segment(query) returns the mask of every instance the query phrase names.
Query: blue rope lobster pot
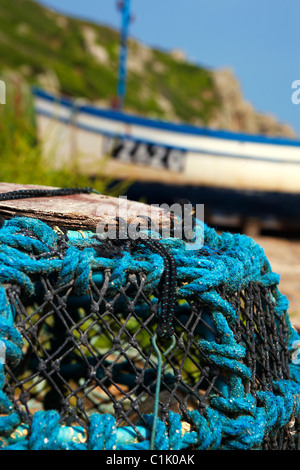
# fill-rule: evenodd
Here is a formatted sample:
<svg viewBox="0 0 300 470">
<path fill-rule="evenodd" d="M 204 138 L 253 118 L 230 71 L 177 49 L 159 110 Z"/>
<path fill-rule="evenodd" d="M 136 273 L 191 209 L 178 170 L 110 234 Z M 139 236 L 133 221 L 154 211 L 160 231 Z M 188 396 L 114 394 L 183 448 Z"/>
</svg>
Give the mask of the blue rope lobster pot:
<svg viewBox="0 0 300 470">
<path fill-rule="evenodd" d="M 60 230 L 34 218 L 14 217 L 5 221 L 0 231 L 0 349 L 3 353 L 0 368 L 0 444 L 2 449 L 76 449 L 85 450 L 158 449 L 163 450 L 200 449 L 298 449 L 298 418 L 300 403 L 300 370 L 297 359 L 298 334 L 291 324 L 287 311 L 288 302 L 278 289 L 279 276 L 274 273 L 261 247 L 244 235 L 224 233 L 220 235 L 212 228 L 204 226 L 204 246 L 197 250 L 186 250 L 186 241 L 170 237 L 150 242 L 107 244 L 90 232 Z"/>
</svg>

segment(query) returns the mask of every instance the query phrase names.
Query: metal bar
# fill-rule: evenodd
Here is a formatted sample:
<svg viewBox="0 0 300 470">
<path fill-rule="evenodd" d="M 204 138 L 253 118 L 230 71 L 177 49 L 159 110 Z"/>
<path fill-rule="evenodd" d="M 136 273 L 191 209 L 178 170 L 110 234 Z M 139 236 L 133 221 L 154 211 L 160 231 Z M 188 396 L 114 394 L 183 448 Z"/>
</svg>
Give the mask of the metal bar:
<svg viewBox="0 0 300 470">
<path fill-rule="evenodd" d="M 127 70 L 127 59 L 128 49 L 127 44 L 129 31 L 130 15 L 130 0 L 123 0 L 121 5 L 122 13 L 122 22 L 121 29 L 120 48 L 119 63 L 118 80 L 117 92 L 118 102 L 118 109 L 123 109 L 125 98 L 126 92 Z"/>
</svg>

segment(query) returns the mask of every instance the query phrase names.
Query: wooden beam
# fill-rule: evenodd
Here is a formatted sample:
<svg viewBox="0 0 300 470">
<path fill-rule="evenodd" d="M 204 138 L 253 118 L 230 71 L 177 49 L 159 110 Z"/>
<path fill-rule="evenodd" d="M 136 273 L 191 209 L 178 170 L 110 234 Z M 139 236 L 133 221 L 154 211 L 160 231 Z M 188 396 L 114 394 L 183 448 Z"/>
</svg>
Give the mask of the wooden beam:
<svg viewBox="0 0 300 470">
<path fill-rule="evenodd" d="M 17 216 L 24 216 L 36 218 L 52 225 L 71 230 L 90 230 L 95 231 L 98 224 L 107 224 L 108 228 L 116 225 L 116 216 L 120 217 L 126 220 L 128 224 L 140 221 L 146 223 L 146 219 L 136 218 L 139 216 L 151 217 L 153 223 L 160 227 L 168 227 L 170 223 L 170 213 L 158 207 L 154 207 L 143 203 L 128 200 L 124 197 L 118 198 L 93 193 L 89 194 L 78 194 L 65 196 L 39 197 L 24 199 L 0 201 L 0 216 L 6 219 Z M 12 191 L 27 189 L 59 189 L 54 187 L 44 186 L 13 184 L 11 183 L 0 183 L 0 194 Z"/>
</svg>

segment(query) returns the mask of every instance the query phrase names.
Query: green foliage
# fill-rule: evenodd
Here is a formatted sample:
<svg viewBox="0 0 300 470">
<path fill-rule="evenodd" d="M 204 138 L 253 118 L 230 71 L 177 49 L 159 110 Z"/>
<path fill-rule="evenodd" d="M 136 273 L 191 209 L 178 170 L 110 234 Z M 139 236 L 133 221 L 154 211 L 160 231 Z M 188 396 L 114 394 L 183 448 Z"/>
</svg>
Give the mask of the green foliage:
<svg viewBox="0 0 300 470">
<path fill-rule="evenodd" d="M 102 168 L 96 169 L 92 182 L 89 177 L 80 173 L 75 163 L 70 167 L 59 170 L 53 169 L 51 162 L 51 155 L 43 155 L 42 150 L 37 138 L 37 131 L 35 122 L 32 96 L 29 87 L 15 77 L 11 76 L 6 80 L 7 88 L 6 105 L 0 105 L 0 181 L 23 184 L 33 184 L 63 187 L 75 187 L 92 186 L 100 192 L 116 196 L 125 192 L 128 182 L 112 185 L 112 181 L 101 173 Z"/>
<path fill-rule="evenodd" d="M 0 75 L 7 69 L 19 70 L 30 84 L 38 84 L 40 74 L 53 70 L 58 79 L 62 93 L 91 100 L 101 100 L 109 104 L 116 94 L 117 84 L 119 41 L 119 33 L 108 27 L 77 19 L 65 17 L 31 0 L 0 0 L 0 42 L 1 52 Z M 128 111 L 165 119 L 174 119 L 191 123 L 208 123 L 215 109 L 220 107 L 210 71 L 192 64 L 176 59 L 169 53 L 159 50 L 150 50 L 150 59 L 146 60 L 139 56 L 142 47 L 134 40 L 130 40 L 129 59 L 137 61 L 141 66 L 137 70 L 129 68 L 126 100 L 125 104 Z M 108 56 L 108 61 L 101 62 L 88 51 L 83 29 L 87 27 L 92 28 L 95 34 L 96 44 L 104 48 Z"/>
</svg>

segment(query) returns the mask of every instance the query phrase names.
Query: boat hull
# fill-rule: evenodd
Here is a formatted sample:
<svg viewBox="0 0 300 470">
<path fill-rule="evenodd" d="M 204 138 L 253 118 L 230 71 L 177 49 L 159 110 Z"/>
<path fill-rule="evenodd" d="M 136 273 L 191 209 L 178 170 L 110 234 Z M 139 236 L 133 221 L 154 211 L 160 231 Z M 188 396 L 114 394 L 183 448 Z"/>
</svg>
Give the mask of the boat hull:
<svg viewBox="0 0 300 470">
<path fill-rule="evenodd" d="M 131 179 L 138 182 L 183 186 L 218 188 L 246 191 L 279 192 L 300 194 L 300 141 L 242 134 L 208 129 L 147 119 L 109 110 L 104 110 L 82 104 L 78 101 L 73 101 L 56 97 L 39 90 L 34 90 L 35 106 L 40 137 L 46 154 L 53 153 L 54 166 L 60 167 L 75 161 L 83 171 L 93 174 L 102 164 L 102 172 L 119 179 Z"/>
</svg>

